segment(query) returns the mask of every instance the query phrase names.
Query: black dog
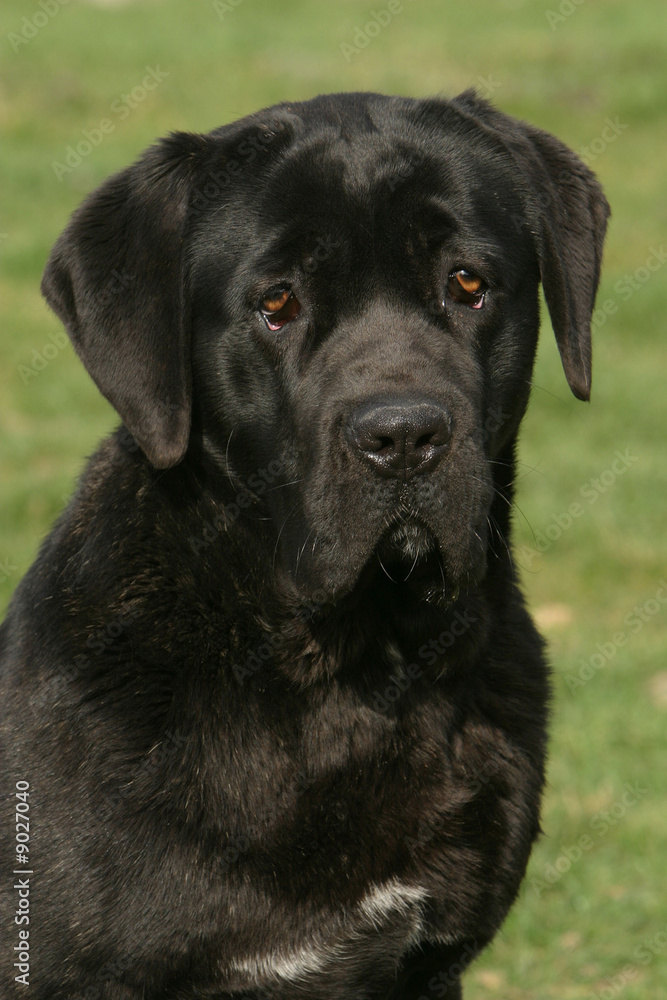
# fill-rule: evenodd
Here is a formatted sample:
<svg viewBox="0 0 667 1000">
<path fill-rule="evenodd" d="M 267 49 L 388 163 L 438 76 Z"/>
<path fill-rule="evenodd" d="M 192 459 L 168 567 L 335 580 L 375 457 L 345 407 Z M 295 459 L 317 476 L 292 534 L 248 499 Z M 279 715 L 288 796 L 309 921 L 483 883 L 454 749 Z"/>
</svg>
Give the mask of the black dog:
<svg viewBox="0 0 667 1000">
<path fill-rule="evenodd" d="M 590 395 L 590 323 L 609 208 L 592 173 L 560 142 L 465 93 L 451 102 L 340 94 L 270 109 L 206 135 L 173 134 L 87 198 L 54 248 L 42 287 L 89 371 L 124 423 L 92 458 L 71 501 L 16 593 L 0 637 L 3 804 L 2 995 L 48 1000 L 293 1000 L 373 1000 L 460 997 L 460 972 L 494 935 L 515 898 L 539 825 L 548 684 L 542 644 L 523 605 L 508 545 L 516 434 L 527 403 L 538 328 L 538 284 L 542 282 L 569 385 L 580 399 Z"/>
</svg>

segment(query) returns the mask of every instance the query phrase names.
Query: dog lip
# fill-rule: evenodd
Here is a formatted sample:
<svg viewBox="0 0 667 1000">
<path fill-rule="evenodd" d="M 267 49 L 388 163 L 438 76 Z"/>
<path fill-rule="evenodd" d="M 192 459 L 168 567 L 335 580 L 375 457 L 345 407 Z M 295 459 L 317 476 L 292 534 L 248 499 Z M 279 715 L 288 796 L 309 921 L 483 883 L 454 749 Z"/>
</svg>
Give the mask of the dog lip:
<svg viewBox="0 0 667 1000">
<path fill-rule="evenodd" d="M 374 552 L 376 567 L 396 585 L 404 587 L 420 602 L 437 605 L 442 608 L 451 607 L 460 597 L 459 587 L 450 580 L 446 571 L 446 562 L 434 532 L 416 516 L 405 520 L 396 518 L 389 526 Z"/>
<path fill-rule="evenodd" d="M 397 517 L 390 524 L 376 549 L 378 553 L 400 558 L 406 560 L 417 561 L 431 554 L 439 549 L 436 537 L 432 530 L 418 518 L 412 517 L 406 520 Z"/>
<path fill-rule="evenodd" d="M 433 532 L 419 520 L 412 518 L 407 521 L 397 519 L 388 527 L 374 551 L 373 560 L 390 580 L 397 584 L 418 585 L 426 580 L 442 580 L 443 562 L 439 546 Z"/>
</svg>

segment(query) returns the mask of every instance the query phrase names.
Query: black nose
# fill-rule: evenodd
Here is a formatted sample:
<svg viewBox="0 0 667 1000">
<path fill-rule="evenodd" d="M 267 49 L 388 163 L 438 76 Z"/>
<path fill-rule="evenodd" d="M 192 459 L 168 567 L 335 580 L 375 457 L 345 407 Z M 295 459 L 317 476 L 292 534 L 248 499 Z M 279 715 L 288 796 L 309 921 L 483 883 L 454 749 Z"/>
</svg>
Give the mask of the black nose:
<svg viewBox="0 0 667 1000">
<path fill-rule="evenodd" d="M 430 471 L 439 461 L 447 448 L 451 435 L 451 419 L 446 407 L 432 399 L 408 397 L 388 397 L 370 402 L 352 412 L 347 422 L 347 436 L 354 448 L 379 473 L 385 476 L 406 478 L 416 473 Z"/>
</svg>

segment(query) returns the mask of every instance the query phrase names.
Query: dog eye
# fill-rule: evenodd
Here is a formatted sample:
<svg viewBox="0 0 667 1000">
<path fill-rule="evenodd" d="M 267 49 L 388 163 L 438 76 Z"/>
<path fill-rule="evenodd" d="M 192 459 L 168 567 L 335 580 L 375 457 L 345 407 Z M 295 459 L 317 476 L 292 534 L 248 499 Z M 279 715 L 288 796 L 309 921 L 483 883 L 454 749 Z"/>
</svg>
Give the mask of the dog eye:
<svg viewBox="0 0 667 1000">
<path fill-rule="evenodd" d="M 278 288 L 270 291 L 261 300 L 259 309 L 269 330 L 278 331 L 287 323 L 295 319 L 301 311 L 301 305 L 289 288 Z"/>
<path fill-rule="evenodd" d="M 487 290 L 487 286 L 481 277 L 465 269 L 459 269 L 450 273 L 448 281 L 448 294 L 450 299 L 475 309 L 482 308 Z"/>
</svg>

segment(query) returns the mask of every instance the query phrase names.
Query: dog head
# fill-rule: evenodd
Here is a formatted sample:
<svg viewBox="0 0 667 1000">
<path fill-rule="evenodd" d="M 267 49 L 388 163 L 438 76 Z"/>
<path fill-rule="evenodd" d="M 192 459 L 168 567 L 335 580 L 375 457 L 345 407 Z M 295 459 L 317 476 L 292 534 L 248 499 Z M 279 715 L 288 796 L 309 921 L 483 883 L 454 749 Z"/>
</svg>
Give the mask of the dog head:
<svg viewBox="0 0 667 1000">
<path fill-rule="evenodd" d="M 510 489 L 511 448 L 528 399 L 539 321 L 538 285 L 542 283 L 567 380 L 576 397 L 589 399 L 591 375 L 590 319 L 597 287 L 608 206 L 595 178 L 577 157 L 555 138 L 503 114 L 469 92 L 452 101 L 389 98 L 371 94 L 332 95 L 300 104 L 280 105 L 205 135 L 176 134 L 153 147 L 133 166 L 104 183 L 78 210 L 54 249 L 43 279 L 44 295 L 63 321 L 86 368 L 155 467 L 166 468 L 195 452 L 254 495 L 273 525 L 277 568 L 305 597 L 316 593 L 336 602 L 381 570 L 427 602 L 443 603 L 484 575 L 493 495 Z"/>
</svg>

